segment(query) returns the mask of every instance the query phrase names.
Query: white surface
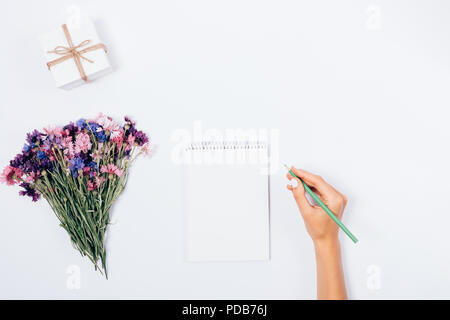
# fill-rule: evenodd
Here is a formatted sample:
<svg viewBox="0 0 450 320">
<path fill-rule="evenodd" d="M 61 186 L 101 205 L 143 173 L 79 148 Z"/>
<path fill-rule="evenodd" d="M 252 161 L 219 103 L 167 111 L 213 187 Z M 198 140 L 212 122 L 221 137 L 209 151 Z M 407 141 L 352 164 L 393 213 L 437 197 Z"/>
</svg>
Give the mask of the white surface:
<svg viewBox="0 0 450 320">
<path fill-rule="evenodd" d="M 320 174 L 350 198 L 343 221 L 361 241 L 355 246 L 341 233 L 345 273 L 350 297 L 358 299 L 405 298 L 450 298 L 450 201 L 450 157 L 448 120 L 450 115 L 450 3 L 446 1 L 364 1 L 258 1 L 254 0 L 204 1 L 10 1 L 2 1 L 0 13 L 0 35 L 2 42 L 0 69 L 1 163 L 6 164 L 23 145 L 26 132 L 50 124 L 62 123 L 102 111 L 117 117 L 128 114 L 138 121 L 139 128 L 146 129 L 160 148 L 154 159 L 138 161 L 132 171 L 127 189 L 114 207 L 108 242 L 110 280 L 106 281 L 71 246 L 67 236 L 45 202 L 36 204 L 17 195 L 19 189 L 1 186 L 0 263 L 0 298 L 315 298 L 315 276 L 313 248 L 295 204 L 286 187 L 285 174 L 282 170 L 270 177 L 271 235 L 271 260 L 267 262 L 192 264 L 183 260 L 182 186 L 182 167 L 172 163 L 171 154 L 174 144 L 169 138 L 176 129 L 192 130 L 193 120 L 201 120 L 204 128 L 278 128 L 280 159 Z M 101 37 L 110 49 L 109 56 L 115 72 L 92 83 L 70 91 L 56 90 L 36 36 L 63 23 L 67 5 L 77 4 L 92 18 Z M 68 290 L 66 268 L 77 264 L 81 269 L 80 290 Z M 372 270 L 381 270 L 380 290 L 367 283 Z M 373 4 L 381 9 L 381 30 L 372 22 Z"/>
<path fill-rule="evenodd" d="M 51 67 L 50 71 L 54 78 L 57 87 L 70 88 L 87 83 L 81 79 L 80 73 L 75 63 L 74 59 L 69 59 Z M 72 39 L 74 46 L 77 46 L 86 40 L 91 40 L 88 44 L 78 49 L 79 51 L 94 45 L 101 43 L 94 25 L 89 18 L 83 16 L 78 19 L 76 24 L 67 24 L 68 30 Z M 82 65 L 85 73 L 89 80 L 97 78 L 99 73 L 105 73 L 111 69 L 107 56 L 104 50 L 101 47 L 100 49 L 84 53 L 83 57 L 92 61 L 92 63 L 83 59 L 80 59 Z M 60 25 L 52 31 L 39 36 L 39 40 L 41 44 L 47 63 L 63 56 L 48 51 L 53 51 L 57 46 L 69 47 L 62 27 Z"/>
<path fill-rule="evenodd" d="M 236 144 L 233 148 L 225 148 L 219 145 L 186 151 L 186 210 L 187 218 L 186 225 L 187 261 L 244 261 L 269 260 L 269 208 L 267 164 L 267 148 L 265 148 L 265 159 L 255 163 L 249 160 L 257 157 L 261 153 L 254 144 L 251 149 Z M 242 163 L 238 163 L 237 159 L 243 159 Z M 196 164 L 194 159 L 199 159 Z"/>
</svg>

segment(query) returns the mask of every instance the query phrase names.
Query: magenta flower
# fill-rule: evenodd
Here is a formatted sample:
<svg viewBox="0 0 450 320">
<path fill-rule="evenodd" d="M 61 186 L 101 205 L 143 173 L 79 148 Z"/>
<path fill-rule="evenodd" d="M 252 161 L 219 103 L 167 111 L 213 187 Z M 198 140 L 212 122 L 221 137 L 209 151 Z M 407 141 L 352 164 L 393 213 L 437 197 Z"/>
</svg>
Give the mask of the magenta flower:
<svg viewBox="0 0 450 320">
<path fill-rule="evenodd" d="M 113 175 L 115 174 L 120 177 L 121 176 L 122 176 L 124 171 L 116 166 L 112 164 L 108 164 L 107 166 L 105 165 L 104 164 L 101 168 L 101 172 L 103 173 L 107 173 L 111 175 Z"/>
<path fill-rule="evenodd" d="M 87 190 L 90 191 L 95 190 L 97 187 L 95 183 L 96 182 L 94 182 L 90 180 L 87 183 Z"/>
<path fill-rule="evenodd" d="M 14 168 L 10 166 L 5 167 L 5 168 L 0 176 L 0 182 L 5 183 L 8 185 L 13 185 L 19 182 L 23 174 L 23 172 L 18 168 Z"/>
<path fill-rule="evenodd" d="M 110 136 L 110 140 L 116 143 L 117 147 L 120 147 L 123 141 L 123 132 L 119 130 L 111 132 Z"/>
</svg>

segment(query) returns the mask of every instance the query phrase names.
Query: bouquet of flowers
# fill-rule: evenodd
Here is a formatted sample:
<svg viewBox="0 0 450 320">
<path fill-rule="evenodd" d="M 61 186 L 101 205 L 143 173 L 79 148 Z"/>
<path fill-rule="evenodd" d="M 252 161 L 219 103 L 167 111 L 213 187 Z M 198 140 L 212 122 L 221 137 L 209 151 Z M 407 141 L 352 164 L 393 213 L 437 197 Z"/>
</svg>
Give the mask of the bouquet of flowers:
<svg viewBox="0 0 450 320">
<path fill-rule="evenodd" d="M 149 154 L 149 139 L 145 133 L 136 129 L 135 123 L 125 116 L 125 125 L 120 125 L 107 116 L 100 114 L 97 118 L 90 120 L 82 119 L 62 127 L 45 128 L 42 132 L 35 130 L 27 135 L 26 142 L 21 153 L 16 156 L 4 170 L 0 178 L 1 182 L 11 185 L 19 184 L 22 189 L 18 194 L 31 197 L 32 201 L 38 201 L 41 196 L 47 200 L 60 222 L 61 226 L 67 231 L 74 246 L 83 256 L 88 256 L 96 268 L 107 277 L 106 254 L 104 243 L 105 233 L 110 219 L 109 210 L 114 202 L 124 189 L 127 181 L 128 169 L 137 157 Z"/>
</svg>

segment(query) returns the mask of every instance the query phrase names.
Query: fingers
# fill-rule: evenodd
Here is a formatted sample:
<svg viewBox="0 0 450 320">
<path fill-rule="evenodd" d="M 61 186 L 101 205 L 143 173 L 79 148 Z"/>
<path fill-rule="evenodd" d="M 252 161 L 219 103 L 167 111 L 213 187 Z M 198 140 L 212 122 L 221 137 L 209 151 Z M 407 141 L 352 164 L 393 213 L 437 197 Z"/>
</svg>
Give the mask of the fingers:
<svg viewBox="0 0 450 320">
<path fill-rule="evenodd" d="M 324 194 L 328 193 L 334 190 L 322 177 L 318 176 L 304 170 L 298 169 L 291 167 L 291 170 L 299 177 L 309 186 L 311 186 L 315 188 L 319 193 Z"/>
<path fill-rule="evenodd" d="M 343 208 L 345 208 L 348 202 L 348 201 L 347 197 L 343 194 L 339 192 L 337 193 L 340 195 Z"/>
<path fill-rule="evenodd" d="M 292 193 L 303 217 L 305 219 L 315 212 L 315 206 L 310 203 L 308 199 L 302 181 L 316 194 L 317 194 L 324 203 L 340 218 L 341 218 L 347 203 L 347 197 L 335 189 L 319 176 L 309 173 L 309 172 L 292 167 L 291 171 L 301 179 L 295 177 L 288 173 L 287 176 L 290 182 L 295 181 L 296 182 L 295 186 L 289 184 L 287 187 Z"/>
<path fill-rule="evenodd" d="M 287 176 L 291 183 L 295 181 L 296 184 L 288 184 L 287 188 L 291 191 L 302 214 L 307 214 L 312 207 L 308 201 L 305 195 L 305 191 L 302 183 L 298 178 L 294 177 L 288 173 Z"/>
</svg>

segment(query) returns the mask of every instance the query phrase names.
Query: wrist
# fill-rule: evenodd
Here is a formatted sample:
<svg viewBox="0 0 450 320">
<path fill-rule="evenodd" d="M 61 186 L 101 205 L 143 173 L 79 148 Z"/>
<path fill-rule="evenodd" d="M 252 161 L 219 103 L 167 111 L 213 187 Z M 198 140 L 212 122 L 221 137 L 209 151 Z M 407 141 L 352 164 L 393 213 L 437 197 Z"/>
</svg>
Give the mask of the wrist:
<svg viewBox="0 0 450 320">
<path fill-rule="evenodd" d="M 336 250 L 340 250 L 340 242 L 338 237 L 331 237 L 327 238 L 313 239 L 314 246 L 316 251 L 325 251 Z"/>
</svg>

